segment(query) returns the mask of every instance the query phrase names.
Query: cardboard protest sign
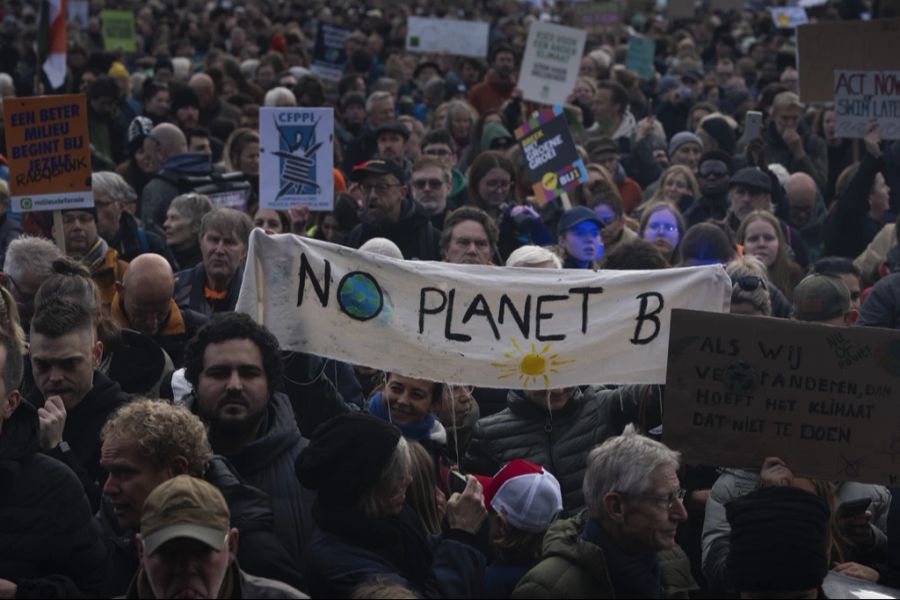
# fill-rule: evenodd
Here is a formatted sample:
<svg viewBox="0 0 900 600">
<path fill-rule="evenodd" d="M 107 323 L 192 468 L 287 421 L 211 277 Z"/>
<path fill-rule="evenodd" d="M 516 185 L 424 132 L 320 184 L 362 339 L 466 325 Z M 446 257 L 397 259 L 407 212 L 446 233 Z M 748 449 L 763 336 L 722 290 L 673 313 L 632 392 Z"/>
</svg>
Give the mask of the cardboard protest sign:
<svg viewBox="0 0 900 600">
<path fill-rule="evenodd" d="M 544 104 L 563 104 L 574 88 L 577 78 L 586 38 L 586 31 L 545 22 L 535 21 L 530 26 L 525 53 L 522 62 L 518 84 L 523 93 L 524 99 Z"/>
<path fill-rule="evenodd" d="M 133 12 L 124 10 L 102 10 L 101 15 L 102 31 L 105 50 L 120 50 L 128 53 L 137 52 L 135 22 L 135 16 Z"/>
<path fill-rule="evenodd" d="M 666 14 L 670 20 L 694 18 L 697 13 L 694 0 L 668 0 Z"/>
<path fill-rule="evenodd" d="M 784 29 L 794 29 L 800 25 L 808 23 L 808 17 L 805 8 L 798 6 L 790 6 L 788 7 L 769 7 L 768 9 L 771 15 L 773 23 L 777 28 Z"/>
<path fill-rule="evenodd" d="M 879 70 L 890 71 L 900 70 L 900 19 L 879 19 L 872 21 L 846 21 L 817 23 L 798 26 L 796 30 L 798 50 L 799 91 L 802 102 L 832 102 L 834 89 L 834 70 L 875 71 Z"/>
<path fill-rule="evenodd" d="M 655 49 L 655 41 L 645 38 L 633 35 L 628 38 L 628 47 L 625 65 L 626 68 L 638 74 L 643 80 L 649 80 L 653 78 L 655 71 L 654 65 Z"/>
<path fill-rule="evenodd" d="M 900 332 L 868 328 L 841 328 L 769 318 L 673 311 L 668 373 L 665 393 L 664 442 L 682 453 L 685 463 L 758 469 L 767 456 L 781 457 L 796 475 L 830 480 L 853 480 L 892 485 L 900 484 L 900 406 L 896 401 L 900 387 Z"/>
<path fill-rule="evenodd" d="M 450 55 L 480 58 L 487 58 L 488 54 L 489 32 L 489 24 L 485 22 L 453 20 L 449 19 L 418 17 L 409 17 L 407 24 L 406 49 L 410 52 L 425 53 L 440 53 L 445 52 Z"/>
<path fill-rule="evenodd" d="M 333 108 L 288 108 L 262 107 L 260 113 L 260 208 L 282 211 L 301 203 L 316 211 L 333 211 L 333 135 L 334 129 Z"/>
<path fill-rule="evenodd" d="M 499 388 L 542 389 L 593 383 L 660 382 L 664 381 L 670 310 L 679 307 L 717 311 L 726 310 L 730 300 L 730 281 L 721 266 L 653 271 L 607 271 L 512 268 L 398 260 L 294 235 L 267 236 L 260 229 L 251 234 L 249 253 L 237 308 L 265 324 L 278 338 L 283 349 L 310 353 L 437 381 Z"/>
<path fill-rule="evenodd" d="M 85 95 L 71 95 L 6 98 L 3 103 L 3 120 L 6 137 L 7 163 L 10 171 L 9 182 L 13 212 L 23 212 L 92 207 L 90 146 Z"/>
<path fill-rule="evenodd" d="M 855 71 L 839 70 L 834 72 L 834 96 L 836 116 L 836 136 L 844 138 L 862 138 L 872 120 L 878 121 L 880 134 L 883 139 L 900 139 L 900 71 Z"/>
<path fill-rule="evenodd" d="M 578 153 L 567 124 L 565 115 L 561 106 L 558 105 L 543 111 L 515 130 L 516 137 L 523 150 L 528 166 L 529 179 L 533 184 L 536 198 L 540 204 L 552 200 L 587 180 L 588 176 L 586 166 Z"/>
<path fill-rule="evenodd" d="M 319 76 L 330 81 L 338 81 L 342 77 L 344 66 L 347 59 L 344 47 L 345 39 L 352 33 L 352 29 L 320 22 L 316 35 L 310 69 Z"/>
<path fill-rule="evenodd" d="M 578 24 L 583 28 L 589 31 L 601 31 L 606 28 L 614 26 L 620 22 L 620 6 L 617 2 L 611 1 L 603 2 L 582 2 L 571 5 Z"/>
</svg>

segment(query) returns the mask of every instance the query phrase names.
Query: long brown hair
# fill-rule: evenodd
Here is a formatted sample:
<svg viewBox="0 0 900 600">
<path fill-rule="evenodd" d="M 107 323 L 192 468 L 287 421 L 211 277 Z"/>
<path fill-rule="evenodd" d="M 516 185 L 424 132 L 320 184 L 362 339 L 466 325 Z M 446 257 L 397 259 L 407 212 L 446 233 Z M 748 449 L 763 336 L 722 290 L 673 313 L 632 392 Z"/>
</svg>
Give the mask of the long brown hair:
<svg viewBox="0 0 900 600">
<path fill-rule="evenodd" d="M 758 221 L 763 221 L 771 225 L 778 241 L 778 249 L 775 260 L 772 265 L 768 267 L 769 280 L 791 300 L 794 284 L 792 273 L 792 261 L 788 252 L 788 245 L 779 220 L 770 211 L 756 210 L 748 214 L 742 221 L 736 234 L 737 242 L 743 245 L 745 241 L 746 230 L 751 223 Z"/>
<path fill-rule="evenodd" d="M 434 460 L 427 450 L 420 443 L 409 441 L 408 444 L 411 461 L 412 481 L 407 491 L 407 502 L 414 510 L 420 518 L 426 530 L 431 534 L 440 533 L 442 516 L 438 509 L 435 496 L 437 485 L 436 467 Z"/>
</svg>

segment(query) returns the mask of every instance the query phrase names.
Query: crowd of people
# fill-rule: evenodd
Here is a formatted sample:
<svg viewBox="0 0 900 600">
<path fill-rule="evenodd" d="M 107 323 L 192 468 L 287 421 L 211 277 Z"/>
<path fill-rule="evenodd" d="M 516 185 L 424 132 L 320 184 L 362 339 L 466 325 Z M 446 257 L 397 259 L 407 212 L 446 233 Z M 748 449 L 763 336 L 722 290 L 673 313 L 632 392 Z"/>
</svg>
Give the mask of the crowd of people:
<svg viewBox="0 0 900 600">
<path fill-rule="evenodd" d="M 861 140 L 837 138 L 835 106 L 801 102 L 793 31 L 777 28 L 765 10 L 699 11 L 693 19 L 671 21 L 654 3 L 630 3 L 619 24 L 592 28 L 564 114 L 589 177 L 564 199 L 538 200 L 513 132 L 541 106 L 524 99 L 517 81 L 529 25 L 541 19 L 582 27 L 573 4 L 507 1 L 425 3 L 126 0 L 89 3 L 86 24 L 68 23 L 67 75 L 61 88 L 51 90 L 36 51 L 42 20 L 31 4 L 12 1 L 0 8 L 0 98 L 82 92 L 88 107 L 94 208 L 63 210 L 60 233 L 47 213 L 12 212 L 4 134 L 0 140 L 0 597 L 505 598 L 820 597 L 829 570 L 871 585 L 900 586 L 900 514 L 884 485 L 803 478 L 791 470 L 791 456 L 771 457 L 756 469 L 684 464 L 662 433 L 665 386 L 639 385 L 500 390 L 426 380 L 316 356 L 282 350 L 272 333 L 236 308 L 251 231 L 292 233 L 399 259 L 545 269 L 648 270 L 721 263 L 732 280 L 731 313 L 832 325 L 900 328 L 900 142 L 883 140 L 874 122 Z M 260 209 L 258 109 L 263 106 L 334 108 L 334 209 L 326 212 Z M 405 48 L 406 19 L 414 15 L 489 22 L 489 54 L 483 59 L 412 53 Z M 135 13 L 137 53 L 104 50 L 99 17 L 102 8 L 124 8 Z M 347 28 L 338 80 L 321 67 L 315 35 L 321 23 Z M 654 77 L 645 80 L 625 67 L 629 32 L 655 40 Z M 879 2 L 840 0 L 814 9 L 817 20 L 879 18 Z M 748 125 L 760 113 L 757 136 Z"/>
</svg>

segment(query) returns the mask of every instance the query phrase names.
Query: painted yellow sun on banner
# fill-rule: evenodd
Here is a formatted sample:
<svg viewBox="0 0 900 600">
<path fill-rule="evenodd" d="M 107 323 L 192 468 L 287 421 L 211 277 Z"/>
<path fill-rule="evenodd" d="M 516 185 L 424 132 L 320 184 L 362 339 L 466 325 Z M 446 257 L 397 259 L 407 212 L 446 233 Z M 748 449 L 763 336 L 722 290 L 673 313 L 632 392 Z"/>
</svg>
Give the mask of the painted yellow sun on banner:
<svg viewBox="0 0 900 600">
<path fill-rule="evenodd" d="M 547 343 L 539 351 L 536 344 L 532 341 L 529 352 L 524 351 L 513 337 L 511 341 L 515 353 L 510 352 L 504 353 L 504 358 L 509 359 L 505 362 L 492 362 L 491 365 L 502 370 L 497 379 L 506 379 L 516 376 L 526 389 L 540 383 L 548 390 L 551 386 L 551 374 L 560 372 L 555 368 L 575 361 L 573 360 L 559 360 L 559 354 L 548 354 L 553 344 Z"/>
</svg>

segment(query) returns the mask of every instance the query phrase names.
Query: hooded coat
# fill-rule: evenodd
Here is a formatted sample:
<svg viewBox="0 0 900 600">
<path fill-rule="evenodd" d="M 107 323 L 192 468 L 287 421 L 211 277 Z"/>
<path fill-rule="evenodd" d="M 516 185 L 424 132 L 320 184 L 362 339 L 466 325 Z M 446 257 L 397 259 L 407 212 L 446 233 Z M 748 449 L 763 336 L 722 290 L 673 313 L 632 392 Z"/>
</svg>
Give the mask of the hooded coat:
<svg viewBox="0 0 900 600">
<path fill-rule="evenodd" d="M 210 176 L 214 170 L 209 158 L 205 155 L 194 153 L 185 153 L 170 158 L 164 163 L 160 172 L 145 186 L 141 196 L 141 219 L 145 227 L 154 226 L 161 228 L 166 218 L 166 213 L 171 202 L 174 198 L 183 192 L 179 183 L 182 178 L 192 176 L 197 177 Z"/>
<path fill-rule="evenodd" d="M 0 433 L 0 578 L 17 584 L 16 598 L 79 597 L 83 594 L 100 595 L 104 573 L 104 548 L 91 517 L 91 509 L 78 478 L 63 464 L 40 453 L 38 448 L 39 422 L 36 410 L 24 401 L 3 424 Z"/>
</svg>

